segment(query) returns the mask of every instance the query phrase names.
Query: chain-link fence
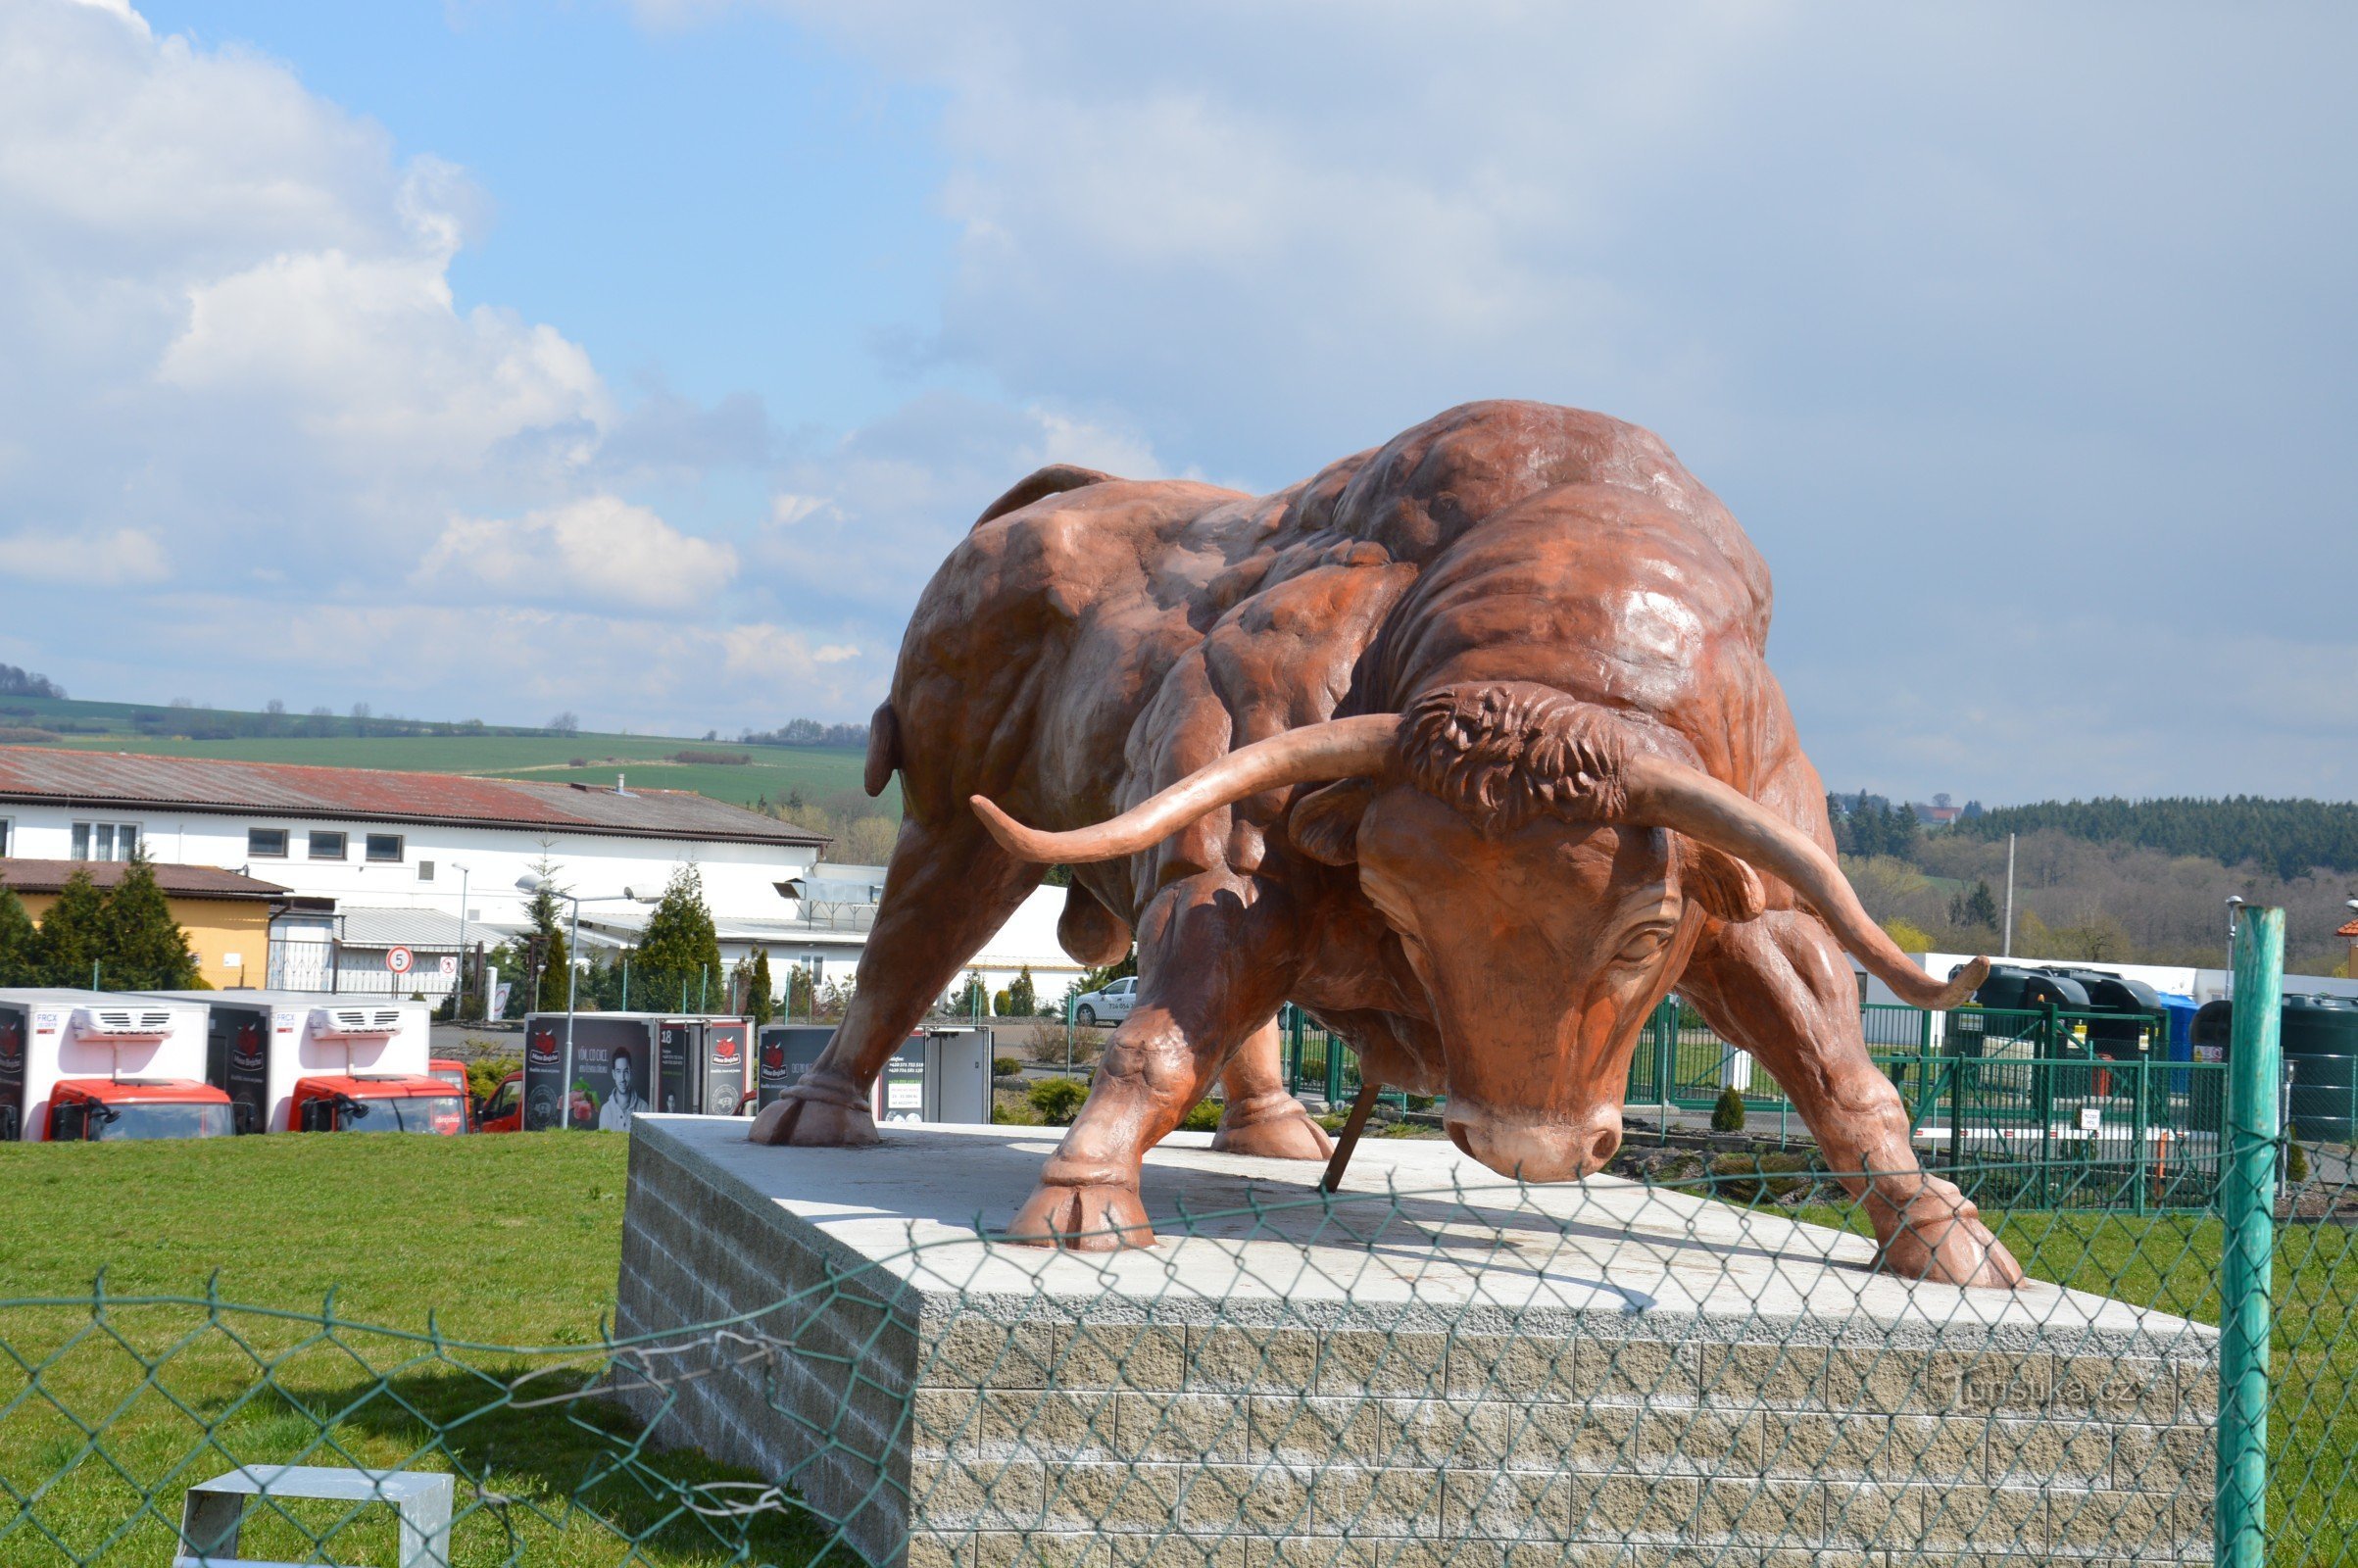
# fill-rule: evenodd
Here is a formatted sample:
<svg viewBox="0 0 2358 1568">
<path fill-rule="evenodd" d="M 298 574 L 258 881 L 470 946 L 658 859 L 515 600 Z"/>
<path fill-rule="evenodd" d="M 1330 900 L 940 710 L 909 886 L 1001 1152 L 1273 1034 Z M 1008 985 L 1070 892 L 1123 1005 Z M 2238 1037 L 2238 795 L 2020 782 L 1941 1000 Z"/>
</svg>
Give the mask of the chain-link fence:
<svg viewBox="0 0 2358 1568">
<path fill-rule="evenodd" d="M 457 1478 L 451 1562 L 1219 1562 L 1502 1561 L 1511 1549 L 1584 1562 L 1957 1561 L 2210 1561 L 2216 1544 L 2221 1364 L 2233 1216 L 2013 1211 L 1989 1216 L 2035 1283 L 2015 1292 L 1904 1285 L 1871 1270 L 1877 1250 L 1824 1172 L 1716 1173 L 1657 1183 L 1343 1194 L 1157 1220 L 1158 1248 L 1086 1257 L 974 1238 L 930 1241 L 848 1269 L 818 1251 L 694 1261 L 701 1275 L 768 1268 L 787 1287 L 761 1310 L 566 1348 L 485 1346 L 204 1298 L 93 1297 L 5 1304 L 0 1476 L 16 1514 L 0 1526 L 0 1562 L 155 1564 L 171 1558 L 188 1487 L 243 1466 L 332 1465 Z M 2343 1224 L 2279 1221 L 2267 1313 L 2266 1521 L 2274 1563 L 2354 1562 L 2358 1255 Z M 386 1507 L 266 1494 L 247 1509 L 242 1554 L 276 1561 L 392 1562 L 396 1524 Z"/>
<path fill-rule="evenodd" d="M 2280 1189 L 2279 1091 L 2264 985 L 2223 1110 L 2216 1202 L 2206 1208 L 2033 1206 L 2051 1191 L 1993 1158 L 1957 1172 L 2027 1279 L 2015 1290 L 1907 1282 L 1884 1265 L 1931 1237 L 1905 1228 L 1879 1246 L 1851 1195 L 1909 1196 L 1896 1176 L 1712 1161 L 1560 1186 L 1430 1180 L 1458 1166 L 1445 1144 L 1392 1141 L 1362 1150 L 1346 1192 L 1234 1173 L 1184 1138 L 1160 1151 L 1156 1246 L 1100 1253 L 1016 1246 L 976 1225 L 905 1222 L 847 1188 L 784 1205 L 750 1185 L 741 1129 L 654 1118 L 634 1139 L 618 1319 L 592 1344 L 522 1348 L 360 1325 L 337 1313 L 234 1306 L 210 1295 L 0 1300 L 0 1563 L 154 1564 L 185 1551 L 278 1561 L 611 1564 L 1429 1564 L 2357 1563 L 2357 1260 L 2347 1161 Z M 451 1477 L 449 1530 L 408 1533 L 382 1498 L 329 1496 L 287 1466 L 351 1467 L 380 1478 Z M 1018 1130 L 905 1133 L 903 1157 L 935 1186 L 963 1147 L 1035 1171 L 1040 1149 Z M 804 1152 L 872 1196 L 888 1152 Z M 253 1495 L 221 1512 L 188 1505 L 227 1472 Z"/>
</svg>

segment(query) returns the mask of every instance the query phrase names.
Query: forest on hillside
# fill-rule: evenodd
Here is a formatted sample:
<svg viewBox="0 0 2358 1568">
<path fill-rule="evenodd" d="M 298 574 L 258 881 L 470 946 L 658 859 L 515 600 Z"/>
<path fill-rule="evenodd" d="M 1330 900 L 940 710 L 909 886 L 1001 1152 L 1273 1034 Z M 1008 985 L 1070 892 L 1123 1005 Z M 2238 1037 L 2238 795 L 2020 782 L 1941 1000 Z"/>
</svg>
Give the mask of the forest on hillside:
<svg viewBox="0 0 2358 1568">
<path fill-rule="evenodd" d="M 2117 798 L 2035 804 L 1991 808 L 1956 824 L 1958 833 L 2002 843 L 2007 834 L 2053 830 L 2089 842 L 2134 846 L 2177 857 L 2200 857 L 2230 864 L 2254 862 L 2289 879 L 2320 869 L 2342 872 L 2358 870 L 2358 804 L 2233 796 L 2216 800 L 2172 798 L 2133 802 Z"/>
<path fill-rule="evenodd" d="M 2333 855 L 2335 813 L 2358 817 L 2358 808 L 2301 801 L 2227 801 L 2051 803 L 1994 809 L 1945 828 L 1925 828 L 1910 809 L 1870 796 L 1833 796 L 1828 803 L 1844 869 L 1870 912 L 1910 947 L 1999 954 L 2009 830 L 2016 834 L 2014 956 L 2223 966 L 2227 959 L 2227 897 L 2285 907 L 2287 971 L 2310 974 L 2347 973 L 2348 944 L 2333 932 L 2350 916 L 2343 902 L 2358 891 L 2358 823 L 2351 826 L 2346 859 Z M 2253 827 L 2250 838 L 2236 837 L 2237 823 Z"/>
</svg>

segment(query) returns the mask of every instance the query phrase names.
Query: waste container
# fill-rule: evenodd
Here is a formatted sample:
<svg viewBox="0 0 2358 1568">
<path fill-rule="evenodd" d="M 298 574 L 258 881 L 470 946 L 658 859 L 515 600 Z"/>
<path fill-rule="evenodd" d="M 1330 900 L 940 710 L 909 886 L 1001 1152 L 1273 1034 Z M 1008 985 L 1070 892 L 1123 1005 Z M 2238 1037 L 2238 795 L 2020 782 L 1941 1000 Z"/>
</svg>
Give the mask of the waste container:
<svg viewBox="0 0 2358 1568">
<path fill-rule="evenodd" d="M 2358 999 L 2325 995 L 2284 996 L 2280 1023 L 2283 1058 L 2291 1078 L 2286 1118 L 2303 1139 L 2349 1142 L 2358 1118 Z"/>
</svg>

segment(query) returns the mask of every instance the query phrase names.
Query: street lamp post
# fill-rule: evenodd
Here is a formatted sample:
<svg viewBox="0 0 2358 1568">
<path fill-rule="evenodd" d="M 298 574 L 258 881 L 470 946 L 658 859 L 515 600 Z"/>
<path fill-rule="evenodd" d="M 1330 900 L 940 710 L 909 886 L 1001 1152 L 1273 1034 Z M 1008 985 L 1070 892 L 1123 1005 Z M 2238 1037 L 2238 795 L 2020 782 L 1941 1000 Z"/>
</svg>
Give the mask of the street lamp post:
<svg viewBox="0 0 2358 1568">
<path fill-rule="evenodd" d="M 2232 1001 L 2234 985 L 2235 942 L 2237 930 L 2239 913 L 2245 906 L 2245 901 L 2239 896 L 2230 896 L 2225 901 L 2228 910 L 2228 959 L 2224 995 Z"/>
<path fill-rule="evenodd" d="M 450 862 L 462 872 L 462 886 L 460 926 L 458 993 L 453 1008 L 453 1019 L 463 1021 L 465 996 L 467 988 L 467 892 L 471 869 L 461 862 Z"/>
<path fill-rule="evenodd" d="M 573 1032 L 576 1013 L 576 988 L 578 969 L 578 935 L 580 906 L 583 902 L 657 902 L 653 896 L 640 896 L 627 886 L 618 895 L 581 897 L 561 888 L 551 880 L 529 872 L 517 879 L 516 888 L 527 893 L 545 892 L 568 902 L 570 912 L 567 957 L 567 1002 L 563 1082 L 560 1095 L 560 1126 L 568 1124 L 574 1072 Z"/>
</svg>

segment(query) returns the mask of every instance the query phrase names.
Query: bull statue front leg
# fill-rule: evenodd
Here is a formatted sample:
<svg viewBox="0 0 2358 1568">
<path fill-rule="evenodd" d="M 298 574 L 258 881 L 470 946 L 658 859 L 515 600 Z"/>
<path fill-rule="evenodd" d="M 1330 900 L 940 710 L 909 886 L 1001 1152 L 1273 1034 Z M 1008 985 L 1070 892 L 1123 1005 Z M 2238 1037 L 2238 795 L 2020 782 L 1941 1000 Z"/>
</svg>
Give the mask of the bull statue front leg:
<svg viewBox="0 0 2358 1568">
<path fill-rule="evenodd" d="M 1773 910 L 1742 923 L 1719 926 L 1699 946 L 1678 987 L 1717 1032 L 1754 1055 L 1788 1093 L 1840 1181 L 1866 1208 L 1881 1247 L 1880 1266 L 1895 1274 L 1964 1286 L 2012 1287 L 2024 1278 L 2019 1265 L 1980 1220 L 1975 1206 L 1953 1183 L 1923 1170 L 1909 1138 L 1910 1121 L 1898 1092 L 1868 1056 L 1860 1024 L 1856 984 L 1849 960 L 1826 927 L 1811 914 Z"/>
<path fill-rule="evenodd" d="M 1115 1032 L 1095 1076 L 1089 1097 L 1006 1234 L 1010 1241 L 1097 1251 L 1153 1245 L 1154 1237 L 1139 1193 L 1142 1158 L 1198 1103 L 1243 1046 L 1263 1029 L 1288 988 L 1294 966 L 1289 902 L 1281 891 L 1251 877 L 1208 871 L 1168 885 L 1149 906 L 1139 927 L 1139 997 L 1133 1011 Z"/>
</svg>

